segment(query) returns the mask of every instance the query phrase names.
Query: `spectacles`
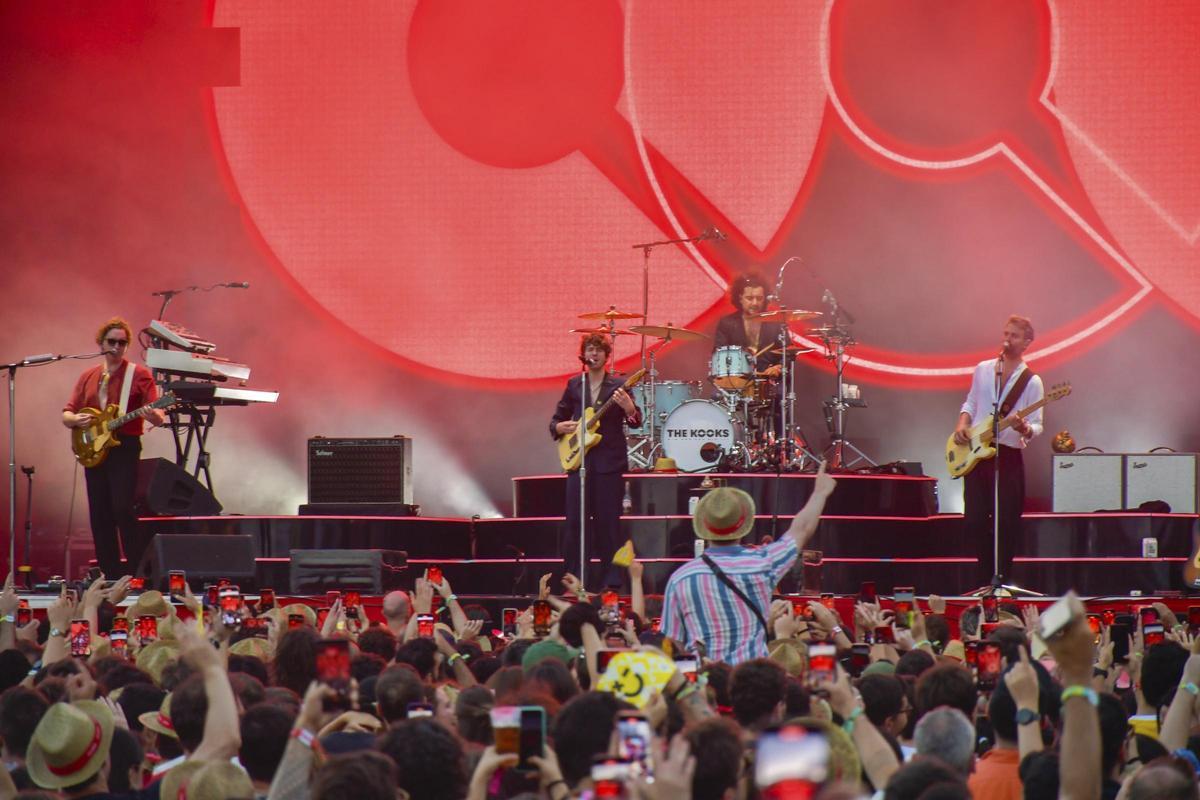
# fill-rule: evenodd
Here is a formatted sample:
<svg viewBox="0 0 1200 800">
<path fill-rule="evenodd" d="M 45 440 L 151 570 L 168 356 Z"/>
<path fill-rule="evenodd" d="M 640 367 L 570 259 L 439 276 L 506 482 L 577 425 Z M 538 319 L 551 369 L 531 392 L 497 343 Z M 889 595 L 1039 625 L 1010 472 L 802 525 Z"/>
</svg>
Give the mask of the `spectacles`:
<svg viewBox="0 0 1200 800">
<path fill-rule="evenodd" d="M 126 346 L 129 344 L 129 340 L 123 339 L 106 338 L 104 341 L 105 344 L 113 347 L 122 346 Z"/>
</svg>

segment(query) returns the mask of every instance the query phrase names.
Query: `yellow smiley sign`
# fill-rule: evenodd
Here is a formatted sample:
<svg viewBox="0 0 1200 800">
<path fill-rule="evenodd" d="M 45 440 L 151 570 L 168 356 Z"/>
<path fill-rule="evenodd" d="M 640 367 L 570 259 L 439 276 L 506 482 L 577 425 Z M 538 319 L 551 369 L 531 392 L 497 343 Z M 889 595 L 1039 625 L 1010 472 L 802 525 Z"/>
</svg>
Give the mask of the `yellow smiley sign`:
<svg viewBox="0 0 1200 800">
<path fill-rule="evenodd" d="M 610 692 L 639 708 L 643 708 L 654 693 L 662 691 L 676 669 L 673 661 L 659 653 L 639 651 L 620 651 L 613 656 L 597 683 L 597 690 Z"/>
</svg>

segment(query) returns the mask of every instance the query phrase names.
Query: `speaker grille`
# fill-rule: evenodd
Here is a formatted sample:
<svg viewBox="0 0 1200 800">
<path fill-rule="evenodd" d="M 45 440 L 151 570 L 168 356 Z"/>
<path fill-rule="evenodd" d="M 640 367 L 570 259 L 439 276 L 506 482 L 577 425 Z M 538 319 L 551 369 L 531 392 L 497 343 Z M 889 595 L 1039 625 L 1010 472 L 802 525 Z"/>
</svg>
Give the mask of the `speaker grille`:
<svg viewBox="0 0 1200 800">
<path fill-rule="evenodd" d="M 389 438 L 353 438 L 335 439 L 315 437 L 308 440 L 308 502 L 313 503 L 412 503 L 411 437 L 396 436 Z"/>
</svg>

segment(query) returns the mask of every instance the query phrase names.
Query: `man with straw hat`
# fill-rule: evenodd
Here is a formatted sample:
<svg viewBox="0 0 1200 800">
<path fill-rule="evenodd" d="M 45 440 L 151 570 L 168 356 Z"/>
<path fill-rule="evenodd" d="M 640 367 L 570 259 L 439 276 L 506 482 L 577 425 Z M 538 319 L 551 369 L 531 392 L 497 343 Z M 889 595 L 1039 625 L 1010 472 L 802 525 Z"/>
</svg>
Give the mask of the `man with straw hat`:
<svg viewBox="0 0 1200 800">
<path fill-rule="evenodd" d="M 816 531 L 826 500 L 837 484 L 822 464 L 814 482 L 813 493 L 780 540 L 760 548 L 741 545 L 741 540 L 754 529 L 755 505 L 752 496 L 741 490 L 724 486 L 708 491 L 697 504 L 692 518 L 695 535 L 711 543 L 708 551 L 684 565 L 672 575 L 665 589 L 661 633 L 690 647 L 695 641 L 703 641 L 709 659 L 734 664 L 768 655 L 766 622 L 772 590 L 794 564 L 801 550 Z"/>
<path fill-rule="evenodd" d="M 43 788 L 61 790 L 69 797 L 107 794 L 108 763 L 114 720 L 110 709 L 102 702 L 81 700 L 74 703 L 54 703 L 42 718 L 34 732 L 27 751 L 27 769 L 33 782 Z"/>
</svg>

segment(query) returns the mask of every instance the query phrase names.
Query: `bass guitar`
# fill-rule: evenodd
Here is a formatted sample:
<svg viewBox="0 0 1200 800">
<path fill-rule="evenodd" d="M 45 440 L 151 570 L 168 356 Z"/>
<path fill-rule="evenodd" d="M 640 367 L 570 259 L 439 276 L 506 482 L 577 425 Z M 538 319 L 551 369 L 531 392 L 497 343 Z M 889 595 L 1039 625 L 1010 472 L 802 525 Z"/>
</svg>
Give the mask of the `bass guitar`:
<svg viewBox="0 0 1200 800">
<path fill-rule="evenodd" d="M 988 414 L 986 418 L 968 430 L 969 440 L 968 444 L 958 444 L 953 434 L 949 437 L 946 447 L 946 461 L 952 478 L 960 478 L 971 472 L 980 461 L 995 457 L 996 449 L 992 444 L 992 414 Z M 1070 383 L 1060 383 L 1051 388 L 1042 399 L 1017 412 L 1017 416 L 1022 419 L 1051 402 L 1064 398 L 1071 393 Z M 997 432 L 1003 431 L 1011 427 L 1010 419 L 1006 418 L 1000 421 Z"/>
<path fill-rule="evenodd" d="M 155 401 L 122 416 L 117 416 L 118 404 L 110 404 L 102 411 L 92 408 L 84 408 L 79 413 L 92 415 L 94 419 L 89 425 L 71 429 L 72 446 L 76 459 L 84 466 L 89 468 L 99 465 L 106 459 L 109 449 L 120 444 L 114 432 L 136 418 L 143 417 L 152 410 L 171 406 L 177 402 L 173 394 L 167 393 Z"/>
<path fill-rule="evenodd" d="M 581 452 L 580 441 L 582 430 L 578 427 L 571 433 L 560 437 L 557 445 L 560 462 L 564 471 L 570 472 L 578 469 L 581 464 L 584 453 L 590 450 L 601 441 L 602 436 L 598 431 L 601 419 L 606 412 L 616 405 L 614 397 L 610 396 L 608 400 L 597 409 L 587 406 L 584 412 L 584 423 L 587 432 L 586 451 Z M 621 388 L 627 391 L 640 382 L 646 374 L 645 368 L 638 370 L 627 379 Z"/>
</svg>

